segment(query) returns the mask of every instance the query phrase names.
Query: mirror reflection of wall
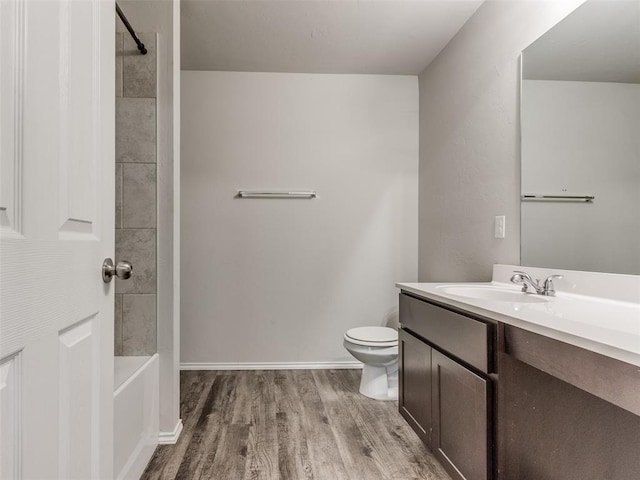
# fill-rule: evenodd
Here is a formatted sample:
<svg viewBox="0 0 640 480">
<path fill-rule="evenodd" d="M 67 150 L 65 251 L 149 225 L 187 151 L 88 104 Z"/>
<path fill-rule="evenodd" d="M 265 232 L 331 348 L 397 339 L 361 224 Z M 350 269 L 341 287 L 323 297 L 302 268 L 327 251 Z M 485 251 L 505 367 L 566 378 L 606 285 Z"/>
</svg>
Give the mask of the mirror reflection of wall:
<svg viewBox="0 0 640 480">
<path fill-rule="evenodd" d="M 640 1 L 606 1 L 589 0 L 523 52 L 523 68 L 521 114 L 522 142 L 522 195 L 593 196 L 594 201 L 566 198 L 522 201 L 521 265 L 615 273 L 640 274 Z"/>
</svg>

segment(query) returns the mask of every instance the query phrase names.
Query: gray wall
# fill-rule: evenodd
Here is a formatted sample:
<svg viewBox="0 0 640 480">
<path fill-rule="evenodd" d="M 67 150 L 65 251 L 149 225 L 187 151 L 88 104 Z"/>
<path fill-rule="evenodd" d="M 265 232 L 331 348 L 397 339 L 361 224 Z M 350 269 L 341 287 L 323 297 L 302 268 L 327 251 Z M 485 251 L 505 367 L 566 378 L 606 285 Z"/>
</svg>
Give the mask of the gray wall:
<svg viewBox="0 0 640 480">
<path fill-rule="evenodd" d="M 197 364 L 334 363 L 355 361 L 342 346 L 344 332 L 354 326 L 383 325 L 397 317 L 397 281 L 417 280 L 418 93 L 416 76 L 292 74 L 182 71 L 182 307 L 181 360 L 193 369 Z M 312 200 L 234 198 L 237 189 L 315 189 L 320 197 Z"/>
<path fill-rule="evenodd" d="M 151 355 L 156 352 L 156 294 L 157 290 L 156 239 L 157 235 L 156 200 L 156 38 L 154 33 L 138 33 L 139 38 L 147 46 L 148 55 L 140 55 L 131 37 L 122 33 L 116 33 L 116 202 L 115 239 L 116 261 L 129 260 L 134 266 L 132 277 L 124 281 L 116 278 L 114 347 L 116 355 L 132 356 Z"/>
<path fill-rule="evenodd" d="M 420 101 L 419 281 L 485 281 L 491 279 L 492 265 L 496 263 L 519 264 L 520 182 L 520 158 L 518 110 L 519 86 L 519 57 L 522 50 L 583 1 L 553 2 L 524 2 L 486 1 L 440 54 L 419 77 Z M 495 215 L 506 215 L 506 239 L 494 239 L 494 219 Z"/>
<path fill-rule="evenodd" d="M 177 358 L 179 353 L 179 320 L 174 307 L 174 221 L 174 163 L 177 159 L 174 153 L 174 130 L 179 127 L 173 124 L 178 114 L 174 107 L 174 69 L 179 67 L 179 59 L 175 54 L 175 44 L 180 40 L 174 37 L 175 21 L 179 11 L 179 2 L 151 0 L 118 0 L 119 5 L 136 31 L 143 32 L 157 32 L 157 130 L 157 270 L 162 273 L 157 276 L 157 349 L 159 354 L 160 386 L 160 432 L 173 432 L 179 417 L 179 366 Z M 126 31 L 119 19 L 115 25 L 118 32 Z"/>
</svg>

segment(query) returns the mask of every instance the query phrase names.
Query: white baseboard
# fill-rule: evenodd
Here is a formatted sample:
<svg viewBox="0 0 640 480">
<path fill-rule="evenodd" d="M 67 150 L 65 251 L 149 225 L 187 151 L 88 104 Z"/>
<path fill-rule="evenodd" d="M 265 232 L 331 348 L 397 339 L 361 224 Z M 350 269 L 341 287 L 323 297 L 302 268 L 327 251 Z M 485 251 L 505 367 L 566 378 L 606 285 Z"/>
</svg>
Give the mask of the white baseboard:
<svg viewBox="0 0 640 480">
<path fill-rule="evenodd" d="M 272 362 L 250 363 L 181 363 L 180 370 L 294 370 L 305 369 L 303 370 L 328 369 L 362 369 L 362 363 L 355 361 L 343 361 L 341 362 L 286 362 L 280 363 Z"/>
<path fill-rule="evenodd" d="M 158 444 L 163 445 L 173 444 L 177 443 L 177 441 L 183 428 L 183 424 L 181 419 L 179 419 L 173 431 L 171 432 L 159 432 Z"/>
</svg>

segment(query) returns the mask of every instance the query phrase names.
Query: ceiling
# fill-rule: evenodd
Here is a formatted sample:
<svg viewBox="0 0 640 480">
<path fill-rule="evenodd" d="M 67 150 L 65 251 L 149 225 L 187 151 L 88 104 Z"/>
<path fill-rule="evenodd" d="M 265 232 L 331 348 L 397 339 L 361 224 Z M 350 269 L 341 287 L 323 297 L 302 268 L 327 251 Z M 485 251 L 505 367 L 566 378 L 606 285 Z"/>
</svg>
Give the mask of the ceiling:
<svg viewBox="0 0 640 480">
<path fill-rule="evenodd" d="M 196 70 L 363 74 L 407 74 L 416 75 L 422 72 L 480 6 L 483 1 L 451 0 L 446 1 L 420 0 L 407 1 L 397 0 L 332 0 L 253 1 L 181 0 L 181 62 L 183 70 Z"/>
<path fill-rule="evenodd" d="M 523 54 L 523 75 L 524 79 L 635 83 L 640 83 L 640 1 L 601 1 L 591 0 L 586 2 L 561 22 L 526 49 Z"/>
</svg>

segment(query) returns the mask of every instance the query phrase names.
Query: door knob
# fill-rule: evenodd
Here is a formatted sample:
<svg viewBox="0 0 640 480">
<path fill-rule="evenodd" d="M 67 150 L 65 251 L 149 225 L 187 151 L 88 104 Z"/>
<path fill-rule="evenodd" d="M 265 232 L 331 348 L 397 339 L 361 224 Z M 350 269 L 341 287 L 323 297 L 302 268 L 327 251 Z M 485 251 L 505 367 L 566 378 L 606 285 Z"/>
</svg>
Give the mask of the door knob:
<svg viewBox="0 0 640 480">
<path fill-rule="evenodd" d="M 110 283 L 114 275 L 120 279 L 125 280 L 131 277 L 133 268 L 131 263 L 127 261 L 119 261 L 115 266 L 111 258 L 106 258 L 103 263 L 102 268 L 102 278 L 105 283 Z"/>
</svg>

